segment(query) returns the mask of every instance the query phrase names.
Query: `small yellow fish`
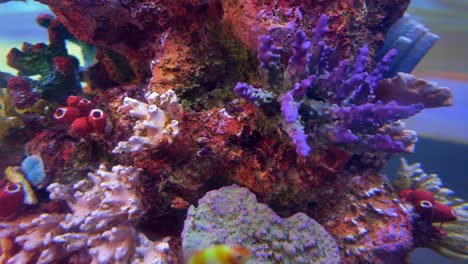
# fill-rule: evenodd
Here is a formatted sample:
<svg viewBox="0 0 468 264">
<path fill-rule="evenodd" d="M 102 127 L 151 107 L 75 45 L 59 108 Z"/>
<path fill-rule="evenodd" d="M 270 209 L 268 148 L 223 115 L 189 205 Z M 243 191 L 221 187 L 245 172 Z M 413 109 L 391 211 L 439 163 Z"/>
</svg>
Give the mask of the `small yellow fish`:
<svg viewBox="0 0 468 264">
<path fill-rule="evenodd" d="M 217 245 L 215 245 L 197 252 L 190 257 L 188 264 L 245 264 L 248 260 L 251 254 L 249 249 L 241 246 Z"/>
</svg>

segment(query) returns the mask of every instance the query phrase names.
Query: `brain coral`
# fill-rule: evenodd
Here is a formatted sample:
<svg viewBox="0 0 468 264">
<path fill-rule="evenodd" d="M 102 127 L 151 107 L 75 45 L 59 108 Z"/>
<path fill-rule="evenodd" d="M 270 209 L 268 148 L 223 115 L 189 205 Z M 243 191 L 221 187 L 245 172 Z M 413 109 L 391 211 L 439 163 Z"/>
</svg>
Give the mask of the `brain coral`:
<svg viewBox="0 0 468 264">
<path fill-rule="evenodd" d="M 182 244 L 186 258 L 195 251 L 208 247 L 214 244 L 242 245 L 250 249 L 253 257 L 247 263 L 340 263 L 340 256 L 337 244 L 321 225 L 303 213 L 298 213 L 288 218 L 281 218 L 264 204 L 258 203 L 255 195 L 246 188 L 242 188 L 236 185 L 232 185 L 208 192 L 203 198 L 199 200 L 198 207 L 191 206 L 188 211 L 188 215 L 185 221 L 182 237 Z"/>
</svg>

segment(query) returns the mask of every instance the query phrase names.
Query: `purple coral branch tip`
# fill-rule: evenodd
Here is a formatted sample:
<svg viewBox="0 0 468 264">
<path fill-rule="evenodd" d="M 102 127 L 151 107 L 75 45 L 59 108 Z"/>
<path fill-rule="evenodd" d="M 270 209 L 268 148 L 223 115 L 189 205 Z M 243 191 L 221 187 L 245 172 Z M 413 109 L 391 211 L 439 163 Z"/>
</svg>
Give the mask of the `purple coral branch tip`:
<svg viewBox="0 0 468 264">
<path fill-rule="evenodd" d="M 326 14 L 322 14 L 317 22 L 316 26 L 312 32 L 311 44 L 312 43 L 314 45 L 320 40 L 322 39 L 323 35 L 329 31 L 328 22 L 328 18 Z"/>
<path fill-rule="evenodd" d="M 234 92 L 240 97 L 244 99 L 249 100 L 253 99 L 252 96 L 253 88 L 252 86 L 245 83 L 238 82 L 234 88 Z"/>
<path fill-rule="evenodd" d="M 294 100 L 294 90 L 292 90 L 287 93 L 281 96 L 279 100 L 281 105 L 281 109 L 283 116 L 285 119 L 286 123 L 293 123 L 298 119 L 299 115 L 298 109 L 299 107 L 299 103 Z"/>
<path fill-rule="evenodd" d="M 258 55 L 257 56 L 258 59 L 260 63 L 260 66 L 264 68 L 269 69 L 278 64 L 280 56 L 281 55 L 276 53 L 280 51 L 280 48 L 279 48 L 275 46 L 272 38 L 268 35 L 262 35 L 259 39 L 259 46 L 257 50 Z"/>
</svg>

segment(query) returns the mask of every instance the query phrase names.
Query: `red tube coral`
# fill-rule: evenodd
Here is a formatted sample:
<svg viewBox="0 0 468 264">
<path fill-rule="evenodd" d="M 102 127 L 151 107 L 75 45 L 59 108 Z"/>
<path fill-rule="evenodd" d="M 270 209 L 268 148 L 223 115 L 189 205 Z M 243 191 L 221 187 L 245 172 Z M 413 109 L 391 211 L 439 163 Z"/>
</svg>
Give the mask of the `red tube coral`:
<svg viewBox="0 0 468 264">
<path fill-rule="evenodd" d="M 401 190 L 399 194 L 399 198 L 403 200 L 404 201 L 408 201 L 408 199 L 412 193 L 414 191 L 410 189 L 403 189 L 405 190 Z"/>
<path fill-rule="evenodd" d="M 87 116 L 90 111 L 93 107 L 93 103 L 90 101 L 84 98 L 81 98 L 78 103 L 78 108 L 80 111 L 82 116 Z"/>
<path fill-rule="evenodd" d="M 435 205 L 433 209 L 433 214 L 432 221 L 433 223 L 437 223 L 442 222 L 440 223 L 447 222 L 457 220 L 457 216 L 455 210 L 450 206 L 436 202 L 435 201 Z"/>
<path fill-rule="evenodd" d="M 88 118 L 86 117 L 79 117 L 74 120 L 71 126 L 70 134 L 81 137 L 85 137 L 93 130 L 88 122 Z"/>
<path fill-rule="evenodd" d="M 78 108 L 78 104 L 83 98 L 79 96 L 74 96 L 72 95 L 67 98 L 67 106 L 72 107 Z"/>
<path fill-rule="evenodd" d="M 0 190 L 0 218 L 3 218 L 11 216 L 18 212 L 19 209 L 23 202 L 24 194 L 21 185 L 5 181 L 4 180 L 4 184 Z"/>
<path fill-rule="evenodd" d="M 94 132 L 102 134 L 106 131 L 105 130 L 107 123 L 106 115 L 102 110 L 98 109 L 94 109 L 92 110 L 91 110 L 88 116 L 88 121 L 92 128 Z"/>
<path fill-rule="evenodd" d="M 399 193 L 399 197 L 403 200 L 411 203 L 414 207 L 414 211 L 421 215 L 422 219 L 430 223 L 440 223 L 453 221 L 457 220 L 457 216 L 455 210 L 451 206 L 439 203 L 440 202 L 435 201 L 435 197 L 433 193 L 429 191 L 421 189 L 415 190 L 408 189 L 404 189 Z"/>
<path fill-rule="evenodd" d="M 435 198 L 433 193 L 426 190 L 420 189 L 419 189 L 412 191 L 407 197 L 407 201 L 408 201 L 416 205 L 417 204 L 423 200 L 428 201 L 432 204 L 436 203 L 435 202 Z"/>
<path fill-rule="evenodd" d="M 53 116 L 58 122 L 63 123 L 71 124 L 76 118 L 80 117 L 80 110 L 76 109 L 78 108 L 70 107 L 59 107 L 61 108 L 57 108 Z"/>
<path fill-rule="evenodd" d="M 424 219 L 431 223 L 433 215 L 434 214 L 433 209 L 434 207 L 432 202 L 426 200 L 422 200 L 415 204 L 415 212 L 419 213 L 422 217 Z"/>
</svg>

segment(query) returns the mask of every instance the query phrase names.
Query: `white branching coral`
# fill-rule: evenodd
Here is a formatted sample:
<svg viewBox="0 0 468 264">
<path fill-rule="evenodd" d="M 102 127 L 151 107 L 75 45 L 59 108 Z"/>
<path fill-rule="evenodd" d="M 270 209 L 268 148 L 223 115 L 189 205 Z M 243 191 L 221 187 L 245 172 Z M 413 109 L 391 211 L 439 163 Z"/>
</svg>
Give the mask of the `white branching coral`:
<svg viewBox="0 0 468 264">
<path fill-rule="evenodd" d="M 452 207 L 456 211 L 457 217 L 457 221 L 448 222 L 443 224 L 443 229 L 448 235 L 442 239 L 432 240 L 430 246 L 433 249 L 446 256 L 457 259 L 467 261 L 468 257 L 468 203 L 462 199 L 454 196 L 455 192 L 443 186 L 441 178 L 436 174 L 427 174 L 421 167 L 421 163 L 408 164 L 406 160 L 402 158 L 397 177 L 393 184 L 398 190 L 409 189 L 423 189 L 432 192 L 438 202 Z"/>
<path fill-rule="evenodd" d="M 46 263 L 55 262 L 73 256 L 83 260 L 90 259 L 90 263 L 144 263 L 150 259 L 159 263 L 170 263 L 171 258 L 167 241 L 159 242 L 152 242 L 134 228 L 134 224 L 146 212 L 141 202 L 139 189 L 140 177 L 140 171 L 132 167 L 126 167 L 118 165 L 108 172 L 103 165 L 94 173 L 89 173 L 88 176 L 91 181 L 82 180 L 70 187 L 56 183 L 51 184 L 47 189 L 50 193 L 50 199 L 65 201 L 70 209 L 70 213 L 62 214 L 43 214 L 22 217 L 14 221 L 1 223 L 0 239 L 10 240 L 21 248 L 18 252 L 3 252 L 10 255 L 7 264 L 14 263 Z"/>
<path fill-rule="evenodd" d="M 178 103 L 176 94 L 170 90 L 161 95 L 155 92 L 149 93 L 146 97 L 148 103 L 141 102 L 128 97 L 124 98 L 121 110 L 126 111 L 133 117 L 138 118 L 135 124 L 134 131 L 134 135 L 130 137 L 128 141 L 119 142 L 117 146 L 113 151 L 114 153 L 133 152 L 150 148 L 155 147 L 165 140 L 171 145 L 174 137 L 179 133 L 178 121 L 177 120 L 182 111 L 182 106 Z"/>
</svg>

